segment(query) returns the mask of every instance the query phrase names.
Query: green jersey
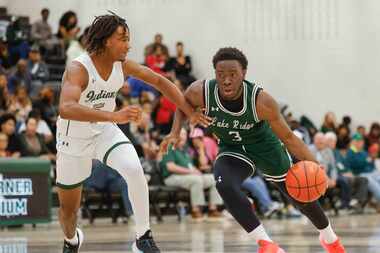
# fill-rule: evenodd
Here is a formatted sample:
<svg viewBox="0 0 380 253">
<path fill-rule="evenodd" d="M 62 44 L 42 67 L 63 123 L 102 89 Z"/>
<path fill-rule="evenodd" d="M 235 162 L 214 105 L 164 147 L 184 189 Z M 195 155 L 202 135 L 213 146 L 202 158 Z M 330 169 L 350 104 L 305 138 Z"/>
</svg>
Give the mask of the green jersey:
<svg viewBox="0 0 380 253">
<path fill-rule="evenodd" d="M 279 141 L 272 131 L 267 121 L 259 121 L 256 110 L 256 101 L 258 93 L 263 89 L 259 85 L 245 81 L 243 83 L 243 109 L 239 112 L 232 112 L 225 108 L 222 104 L 219 97 L 218 86 L 215 79 L 205 82 L 205 91 L 206 113 L 209 117 L 213 118 L 213 122 L 209 128 L 220 139 L 220 143 L 231 145 L 262 144 L 278 143 Z"/>
<path fill-rule="evenodd" d="M 228 155 L 237 157 L 248 162 L 253 168 L 257 166 L 263 172 L 264 176 L 275 178 L 274 180 L 282 181 L 291 163 L 289 155 L 282 143 L 273 132 L 268 122 L 263 120 L 259 120 L 256 109 L 256 104 L 257 96 L 262 89 L 259 85 L 243 80 L 243 104 L 242 109 L 238 112 L 233 112 L 224 107 L 219 97 L 218 86 L 216 80 L 212 80 L 206 80 L 204 84 L 204 90 L 206 110 L 206 114 L 213 119 L 212 123 L 208 128 L 219 138 L 219 155 Z"/>
</svg>

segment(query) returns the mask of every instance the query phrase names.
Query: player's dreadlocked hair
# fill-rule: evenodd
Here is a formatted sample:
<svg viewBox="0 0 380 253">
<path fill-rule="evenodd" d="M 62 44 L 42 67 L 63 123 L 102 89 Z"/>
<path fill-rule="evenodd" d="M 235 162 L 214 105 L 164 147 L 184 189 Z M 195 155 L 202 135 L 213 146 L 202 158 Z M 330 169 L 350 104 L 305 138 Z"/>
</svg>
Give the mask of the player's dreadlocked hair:
<svg viewBox="0 0 380 253">
<path fill-rule="evenodd" d="M 227 47 L 223 48 L 220 48 L 214 56 L 213 59 L 213 65 L 215 70 L 217 64 L 219 61 L 228 60 L 237 60 L 241 65 L 244 70 L 247 69 L 248 62 L 246 57 L 239 49 L 231 47 Z"/>
<path fill-rule="evenodd" d="M 98 54 L 102 53 L 105 49 L 105 43 L 108 38 L 114 33 L 119 26 L 122 26 L 125 30 L 129 30 L 126 20 L 122 18 L 113 12 L 109 11 L 111 13 L 106 15 L 96 16 L 89 30 L 85 41 L 86 49 L 88 53 L 94 53 Z"/>
</svg>

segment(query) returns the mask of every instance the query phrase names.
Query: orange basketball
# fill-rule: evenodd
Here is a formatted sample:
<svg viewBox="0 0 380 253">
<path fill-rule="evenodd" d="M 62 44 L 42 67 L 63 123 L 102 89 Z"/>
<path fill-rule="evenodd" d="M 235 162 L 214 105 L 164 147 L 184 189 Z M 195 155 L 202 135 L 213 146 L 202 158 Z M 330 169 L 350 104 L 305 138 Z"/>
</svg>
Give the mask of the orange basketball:
<svg viewBox="0 0 380 253">
<path fill-rule="evenodd" d="M 291 197 L 301 202 L 311 202 L 316 200 L 326 192 L 328 185 L 328 178 L 325 171 L 321 166 L 314 162 L 308 161 L 300 161 L 291 167 L 288 172 L 286 178 L 286 186 L 287 190 Z"/>
</svg>

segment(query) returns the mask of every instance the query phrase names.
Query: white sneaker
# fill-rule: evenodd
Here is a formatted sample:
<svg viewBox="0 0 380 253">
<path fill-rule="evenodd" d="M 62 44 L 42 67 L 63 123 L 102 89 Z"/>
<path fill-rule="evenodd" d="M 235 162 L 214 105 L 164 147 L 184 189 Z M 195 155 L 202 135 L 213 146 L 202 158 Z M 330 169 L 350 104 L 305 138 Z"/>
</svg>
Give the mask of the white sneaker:
<svg viewBox="0 0 380 253">
<path fill-rule="evenodd" d="M 84 239 L 84 235 L 80 228 L 76 228 L 76 235 L 78 239 L 78 244 L 76 245 L 72 245 L 65 240 L 64 239 L 63 253 L 78 253 L 80 248 L 82 244 Z"/>
</svg>

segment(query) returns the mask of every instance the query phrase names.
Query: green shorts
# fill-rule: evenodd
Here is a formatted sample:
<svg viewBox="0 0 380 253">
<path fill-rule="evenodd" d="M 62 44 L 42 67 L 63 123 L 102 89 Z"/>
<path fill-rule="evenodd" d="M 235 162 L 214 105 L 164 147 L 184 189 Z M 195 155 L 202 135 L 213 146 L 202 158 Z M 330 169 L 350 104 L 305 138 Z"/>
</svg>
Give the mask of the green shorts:
<svg viewBox="0 0 380 253">
<path fill-rule="evenodd" d="M 257 145 L 230 145 L 220 144 L 218 158 L 225 155 L 232 156 L 245 161 L 252 166 L 253 170 L 258 169 L 267 180 L 277 182 L 284 181 L 288 170 L 292 166 L 292 161 L 290 155 L 287 150 L 282 144 L 274 145 L 264 148 L 260 147 L 260 151 L 258 151 Z"/>
</svg>

